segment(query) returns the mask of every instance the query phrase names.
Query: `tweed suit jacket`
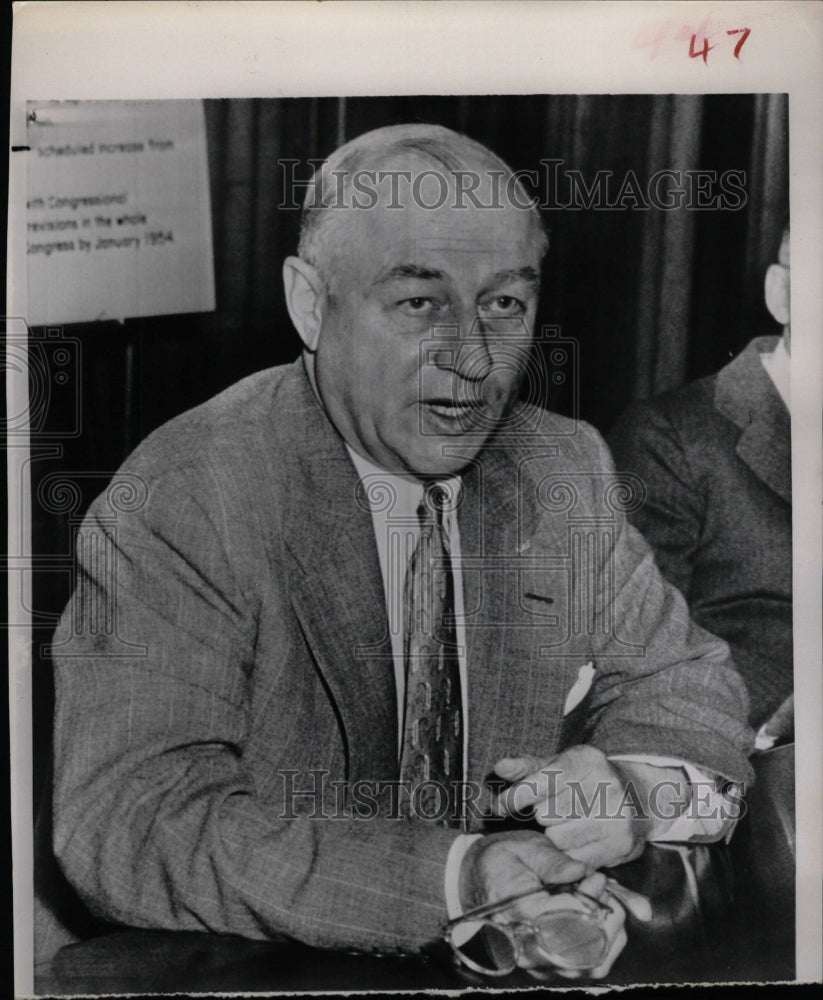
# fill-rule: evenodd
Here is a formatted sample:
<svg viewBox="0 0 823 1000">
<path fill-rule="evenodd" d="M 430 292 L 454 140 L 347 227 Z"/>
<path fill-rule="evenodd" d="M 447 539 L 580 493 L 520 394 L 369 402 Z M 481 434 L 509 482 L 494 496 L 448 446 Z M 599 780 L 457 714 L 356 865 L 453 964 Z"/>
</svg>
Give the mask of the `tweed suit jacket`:
<svg viewBox="0 0 823 1000">
<path fill-rule="evenodd" d="M 349 456 L 297 364 L 256 374 L 150 436 L 114 478 L 144 491 L 113 519 L 103 496 L 92 507 L 82 530 L 80 583 L 56 636 L 54 847 L 63 871 L 91 910 L 107 920 L 143 927 L 230 932 L 254 938 L 289 936 L 318 946 L 413 952 L 435 938 L 446 916 L 443 893 L 446 858 L 457 831 L 396 817 L 383 799 L 370 810 L 362 784 L 398 777 L 395 685 L 383 590 L 371 516 Z M 682 597 L 659 577 L 648 547 L 620 514 L 606 449 L 593 430 L 524 406 L 465 470 L 460 525 L 466 614 L 469 736 L 468 777 L 478 788 L 498 758 L 516 753 L 548 754 L 586 738 L 608 752 L 673 754 L 737 781 L 749 779 L 745 691 L 723 643 L 690 623 Z M 579 707 L 564 715 L 566 699 L 586 663 L 596 664 L 594 683 Z"/>
<path fill-rule="evenodd" d="M 739 356 L 715 375 L 631 408 L 616 425 L 609 438 L 618 468 L 642 477 L 648 492 L 646 503 L 630 515 L 655 550 L 661 572 L 684 593 L 696 622 L 729 642 L 735 663 L 750 689 L 752 724 L 760 725 L 793 689 L 790 415 L 760 360 L 760 354 L 774 350 L 776 337 L 754 339 Z"/>
</svg>

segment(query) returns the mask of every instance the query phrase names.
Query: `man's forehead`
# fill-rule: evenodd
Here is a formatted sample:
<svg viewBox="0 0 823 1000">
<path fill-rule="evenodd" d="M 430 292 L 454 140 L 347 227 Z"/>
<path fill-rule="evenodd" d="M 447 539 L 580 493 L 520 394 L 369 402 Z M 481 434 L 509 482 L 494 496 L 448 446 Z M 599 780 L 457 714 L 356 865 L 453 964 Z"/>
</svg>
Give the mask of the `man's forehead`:
<svg viewBox="0 0 823 1000">
<path fill-rule="evenodd" d="M 483 257 L 514 258 L 537 256 L 538 238 L 536 223 L 525 213 L 510 207 L 456 209 L 450 206 L 428 209 L 412 204 L 397 208 L 381 206 L 361 213 L 359 238 L 360 246 L 378 246 L 381 252 L 393 256 L 395 264 L 406 258 L 449 256 L 456 260 L 463 258 L 479 259 Z"/>
<path fill-rule="evenodd" d="M 484 237 L 480 235 L 461 236 L 454 233 L 424 233 L 420 234 L 412 233 L 401 234 L 393 243 L 393 254 L 403 257 L 453 255 L 458 258 L 466 256 L 477 258 L 493 255 L 506 256 L 528 251 L 530 242 L 525 234 L 502 239 L 494 234 Z"/>
<path fill-rule="evenodd" d="M 455 171 L 430 162 L 419 155 L 391 158 L 383 164 L 375 180 L 375 201 L 366 210 L 367 215 L 383 216 L 392 224 L 410 226 L 464 226 L 476 229 L 516 228 L 528 226 L 531 211 L 521 195 L 515 198 L 511 183 L 505 183 L 502 170 L 492 170 L 487 167 Z"/>
</svg>

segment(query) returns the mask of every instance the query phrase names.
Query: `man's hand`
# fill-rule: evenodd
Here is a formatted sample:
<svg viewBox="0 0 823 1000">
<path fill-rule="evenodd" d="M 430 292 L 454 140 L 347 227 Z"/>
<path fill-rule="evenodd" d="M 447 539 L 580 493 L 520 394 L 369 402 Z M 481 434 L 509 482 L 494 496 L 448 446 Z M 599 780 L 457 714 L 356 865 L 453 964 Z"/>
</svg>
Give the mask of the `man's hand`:
<svg viewBox="0 0 823 1000">
<path fill-rule="evenodd" d="M 464 911 L 514 895 L 527 892 L 541 885 L 553 885 L 574 884 L 592 871 L 584 862 L 571 858 L 550 844 L 539 833 L 531 831 L 513 831 L 484 836 L 473 843 L 466 853 L 460 871 L 460 898 Z M 538 894 L 523 899 L 512 906 L 511 912 L 520 919 L 531 920 L 545 909 L 545 902 Z"/>
<path fill-rule="evenodd" d="M 497 796 L 494 808 L 497 815 L 508 816 L 532 808 L 536 820 L 545 830 L 548 840 L 571 858 L 585 862 L 593 868 L 618 864 L 632 860 L 641 854 L 651 829 L 652 821 L 647 809 L 647 790 L 639 788 L 634 780 L 627 789 L 622 771 L 594 746 L 577 745 L 552 758 L 541 759 L 532 757 L 504 758 L 495 765 L 496 775 L 513 784 Z"/>
<path fill-rule="evenodd" d="M 561 885 L 581 881 L 576 889 L 609 907 L 602 925 L 609 942 L 607 954 L 598 966 L 584 973 L 553 969 L 548 957 L 535 941 L 527 941 L 518 956 L 518 965 L 538 978 L 556 973 L 567 978 L 577 978 L 584 974 L 594 978 L 605 977 L 626 943 L 625 910 L 609 892 L 606 877 L 600 873 L 592 873 L 589 866 L 568 856 L 554 847 L 539 833 L 527 831 L 486 835 L 475 842 L 466 853 L 460 872 L 460 893 L 462 905 L 466 910 L 544 885 Z M 545 895 L 535 894 L 516 901 L 499 914 L 503 922 L 530 922 L 552 909 L 586 909 L 572 894 Z M 651 912 L 646 898 L 621 888 L 620 899 L 640 920 L 650 920 Z"/>
</svg>

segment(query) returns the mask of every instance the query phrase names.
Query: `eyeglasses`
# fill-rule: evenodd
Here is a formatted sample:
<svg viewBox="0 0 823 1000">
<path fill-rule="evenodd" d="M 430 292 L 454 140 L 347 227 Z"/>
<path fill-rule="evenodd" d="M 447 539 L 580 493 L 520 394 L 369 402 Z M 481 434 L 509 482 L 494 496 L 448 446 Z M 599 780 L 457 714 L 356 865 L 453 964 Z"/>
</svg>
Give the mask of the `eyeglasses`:
<svg viewBox="0 0 823 1000">
<path fill-rule="evenodd" d="M 606 958 L 611 943 L 605 925 L 606 917 L 615 911 L 610 904 L 611 896 L 607 895 L 604 903 L 577 889 L 578 883 L 563 885 L 542 886 L 471 910 L 444 925 L 442 934 L 459 962 L 468 968 L 483 975 L 496 977 L 508 975 L 526 958 L 530 965 L 580 972 L 597 968 Z M 531 921 L 517 920 L 506 922 L 489 919 L 522 899 L 542 892 L 550 895 L 567 894 L 577 902 L 576 907 L 564 906 L 549 910 Z M 469 923 L 479 923 L 479 929 L 466 941 L 461 941 Z"/>
</svg>

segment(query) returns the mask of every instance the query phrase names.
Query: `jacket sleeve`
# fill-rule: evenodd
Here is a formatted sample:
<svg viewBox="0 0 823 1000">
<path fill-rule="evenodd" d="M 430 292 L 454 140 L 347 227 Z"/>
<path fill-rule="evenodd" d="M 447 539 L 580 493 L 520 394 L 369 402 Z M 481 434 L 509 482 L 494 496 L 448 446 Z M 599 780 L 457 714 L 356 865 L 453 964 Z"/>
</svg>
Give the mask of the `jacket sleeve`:
<svg viewBox="0 0 823 1000">
<path fill-rule="evenodd" d="M 102 500 L 94 504 L 78 536 L 78 577 L 75 593 L 57 631 L 53 652 L 56 665 L 54 847 L 64 872 L 92 911 L 107 920 L 138 927 L 231 933 L 253 938 L 292 937 L 316 946 L 388 952 L 415 951 L 434 939 L 445 918 L 444 882 L 446 858 L 457 832 L 397 819 L 295 816 L 260 791 L 243 752 L 253 720 L 248 692 L 255 665 L 255 614 L 220 539 L 219 512 L 192 498 L 193 470 L 177 469 L 177 475 L 148 481 L 146 504 L 112 521 Z M 266 710 L 279 713 L 289 725 L 289 705 L 269 705 Z"/>
<path fill-rule="evenodd" d="M 741 783 L 752 779 L 753 773 L 747 758 L 753 747 L 753 734 L 747 725 L 748 695 L 725 642 L 694 624 L 682 594 L 662 577 L 647 541 L 626 519 L 625 491 L 608 485 L 616 482 L 611 457 L 599 435 L 593 434 L 593 467 L 603 471 L 591 481 L 599 496 L 592 498 L 593 509 L 603 510 L 602 498 L 607 496 L 611 519 L 603 523 L 598 546 L 588 546 L 590 563 L 580 575 L 578 586 L 591 588 L 594 604 L 592 611 L 592 644 L 597 666 L 590 707 L 588 740 L 609 754 L 653 755 L 683 759 L 705 771 Z"/>
</svg>

